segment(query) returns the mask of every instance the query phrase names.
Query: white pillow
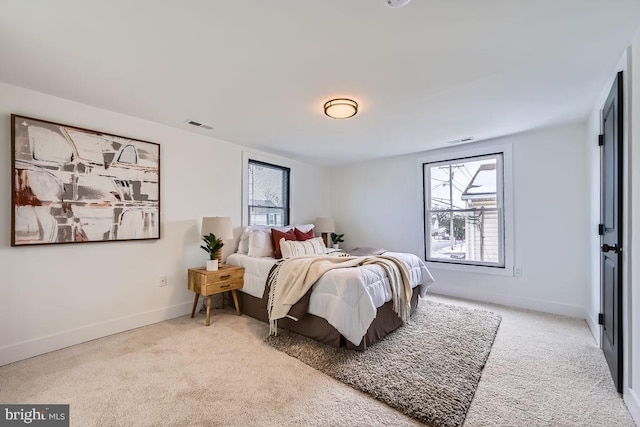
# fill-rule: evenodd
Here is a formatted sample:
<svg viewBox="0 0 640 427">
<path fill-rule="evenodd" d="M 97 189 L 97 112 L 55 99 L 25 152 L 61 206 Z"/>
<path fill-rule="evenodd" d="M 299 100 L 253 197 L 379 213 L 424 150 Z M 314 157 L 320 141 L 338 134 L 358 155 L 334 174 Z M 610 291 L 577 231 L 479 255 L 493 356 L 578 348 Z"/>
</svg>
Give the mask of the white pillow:
<svg viewBox="0 0 640 427">
<path fill-rule="evenodd" d="M 274 257 L 275 255 L 272 241 L 271 230 L 257 229 L 250 231 L 248 241 L 248 250 L 247 255 L 253 257 Z"/>
<path fill-rule="evenodd" d="M 282 254 L 282 258 L 287 258 L 297 256 L 306 255 L 325 254 L 327 250 L 322 239 L 323 238 L 315 238 L 304 241 L 288 241 L 283 238 L 280 241 L 280 246 Z"/>
<path fill-rule="evenodd" d="M 239 241 L 237 253 L 239 253 L 247 255 L 249 247 L 249 236 L 251 231 L 256 230 L 265 230 L 270 232 L 271 227 L 267 226 L 255 225 L 251 225 L 253 226 L 248 226 L 244 229 Z"/>
</svg>

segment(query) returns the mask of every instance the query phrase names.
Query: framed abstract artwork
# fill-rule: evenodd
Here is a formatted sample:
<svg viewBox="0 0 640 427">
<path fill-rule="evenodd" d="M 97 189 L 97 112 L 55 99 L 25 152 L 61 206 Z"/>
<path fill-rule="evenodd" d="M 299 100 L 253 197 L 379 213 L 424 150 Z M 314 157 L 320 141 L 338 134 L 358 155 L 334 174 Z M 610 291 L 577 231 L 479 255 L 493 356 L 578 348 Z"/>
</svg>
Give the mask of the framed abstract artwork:
<svg viewBox="0 0 640 427">
<path fill-rule="evenodd" d="M 154 239 L 160 239 L 160 145 L 158 144 L 12 114 L 12 246 Z"/>
</svg>

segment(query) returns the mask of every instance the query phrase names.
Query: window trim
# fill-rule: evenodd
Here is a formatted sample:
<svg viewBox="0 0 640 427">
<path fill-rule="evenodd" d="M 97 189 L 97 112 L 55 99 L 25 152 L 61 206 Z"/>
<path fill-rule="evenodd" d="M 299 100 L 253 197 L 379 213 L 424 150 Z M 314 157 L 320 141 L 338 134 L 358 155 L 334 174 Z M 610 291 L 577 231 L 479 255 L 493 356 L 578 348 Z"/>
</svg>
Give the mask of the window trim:
<svg viewBox="0 0 640 427">
<path fill-rule="evenodd" d="M 495 268 L 504 268 L 505 264 L 505 259 L 504 252 L 505 248 L 504 241 L 504 208 L 503 210 L 504 198 L 503 192 L 504 184 L 503 174 L 504 154 L 501 152 L 494 152 L 481 155 L 466 157 L 458 157 L 443 161 L 427 162 L 423 163 L 423 203 L 425 207 L 425 214 L 423 217 L 423 221 L 425 232 L 423 235 L 425 248 L 424 253 L 424 258 L 430 262 L 441 264 L 453 264 L 481 266 Z M 427 169 L 439 165 L 449 165 L 453 163 L 460 163 L 466 161 L 478 161 L 483 158 L 487 159 L 491 158 L 496 160 L 496 188 L 500 191 L 496 191 L 497 217 L 499 231 L 498 240 L 502 242 L 499 246 L 499 262 L 486 262 L 475 260 L 437 259 L 433 257 L 429 260 L 427 248 L 429 241 L 427 230 L 429 228 L 427 224 L 426 204 L 427 195 L 431 200 L 431 182 L 427 187 Z M 463 211 L 464 209 L 458 208 L 451 211 Z M 429 174 L 429 180 L 432 175 Z"/>
<path fill-rule="evenodd" d="M 515 254 L 514 237 L 513 192 L 513 177 L 512 168 L 513 160 L 511 144 L 476 143 L 471 146 L 463 146 L 440 149 L 425 153 L 417 159 L 419 183 L 418 190 L 422 213 L 421 222 L 422 236 L 420 243 L 421 258 L 426 259 L 426 240 L 427 227 L 425 223 L 425 190 L 424 163 L 430 163 L 445 162 L 463 158 L 483 156 L 502 153 L 503 157 L 503 214 L 502 219 L 504 223 L 503 249 L 504 253 L 504 267 L 467 264 L 459 262 L 450 262 L 424 261 L 430 269 L 449 270 L 506 276 L 514 276 L 514 262 Z"/>
<path fill-rule="evenodd" d="M 288 219 L 289 223 L 293 217 L 292 195 L 294 194 L 294 181 L 293 179 L 295 168 L 293 163 L 287 159 L 281 157 L 268 155 L 262 153 L 251 151 L 242 151 L 242 162 L 243 166 L 242 175 L 242 228 L 248 226 L 249 209 L 248 206 L 248 179 L 249 161 L 266 164 L 266 165 L 284 168 L 289 170 L 289 183 L 288 206 Z"/>
</svg>

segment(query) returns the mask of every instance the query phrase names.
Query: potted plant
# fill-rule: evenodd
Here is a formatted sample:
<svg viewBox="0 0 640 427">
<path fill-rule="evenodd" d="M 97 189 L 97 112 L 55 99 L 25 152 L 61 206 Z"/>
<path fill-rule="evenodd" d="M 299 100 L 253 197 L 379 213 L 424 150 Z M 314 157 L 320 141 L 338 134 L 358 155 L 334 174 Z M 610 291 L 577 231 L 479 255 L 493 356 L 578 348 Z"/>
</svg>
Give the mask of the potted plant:
<svg viewBox="0 0 640 427">
<path fill-rule="evenodd" d="M 333 248 L 335 249 L 339 249 L 339 243 L 344 242 L 343 238 L 345 234 L 341 234 L 331 233 L 331 239 L 333 244 Z"/>
<path fill-rule="evenodd" d="M 212 233 L 208 235 L 204 235 L 202 240 L 206 243 L 200 247 L 209 254 L 210 259 L 206 262 L 206 270 L 210 271 L 214 271 L 218 269 L 218 262 L 219 258 L 216 256 L 223 246 L 224 245 L 222 239 L 218 238 Z"/>
</svg>

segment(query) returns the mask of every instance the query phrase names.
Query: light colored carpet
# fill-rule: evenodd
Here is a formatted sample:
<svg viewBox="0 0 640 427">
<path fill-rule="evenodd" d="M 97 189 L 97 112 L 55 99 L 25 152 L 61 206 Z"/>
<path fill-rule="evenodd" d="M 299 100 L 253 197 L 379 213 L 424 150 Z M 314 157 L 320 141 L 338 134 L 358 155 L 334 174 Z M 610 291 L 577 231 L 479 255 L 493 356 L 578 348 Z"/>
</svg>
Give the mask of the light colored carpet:
<svg viewBox="0 0 640 427">
<path fill-rule="evenodd" d="M 421 424 L 386 405 L 272 348 L 263 342 L 269 327 L 246 316 L 236 316 L 230 310 L 214 310 L 211 327 L 205 327 L 203 314 L 192 320 L 187 316 L 119 334 L 47 354 L 0 368 L 0 403 L 70 403 L 72 426 L 337 426 L 404 426 Z M 533 312 L 430 296 L 433 301 L 466 305 L 499 313 L 503 319 L 465 421 L 466 426 L 633 426 L 633 421 L 614 388 L 601 352 L 597 348 L 584 321 Z"/>
<path fill-rule="evenodd" d="M 267 337 L 267 343 L 304 363 L 378 399 L 406 414 L 435 427 L 458 427 L 463 423 L 500 323 L 500 316 L 490 312 L 428 301 L 423 301 L 412 316 L 410 323 L 363 352 L 358 352 L 331 347 L 292 332 L 282 331 L 276 336 Z"/>
</svg>

